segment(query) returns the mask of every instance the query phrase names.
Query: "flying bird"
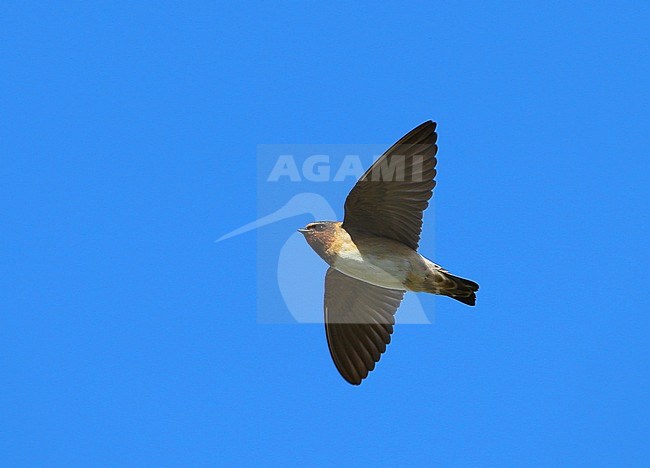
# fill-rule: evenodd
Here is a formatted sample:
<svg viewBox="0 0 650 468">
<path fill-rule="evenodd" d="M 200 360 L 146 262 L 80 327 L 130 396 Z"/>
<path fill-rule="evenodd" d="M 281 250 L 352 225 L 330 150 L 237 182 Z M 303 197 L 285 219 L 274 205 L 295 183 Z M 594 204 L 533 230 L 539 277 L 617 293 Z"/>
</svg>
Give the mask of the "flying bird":
<svg viewBox="0 0 650 468">
<path fill-rule="evenodd" d="M 427 121 L 409 132 L 383 154 L 356 183 L 345 201 L 344 221 L 316 221 L 298 229 L 311 247 L 329 266 L 325 276 L 324 313 L 325 330 L 330 354 L 341 376 L 349 383 L 359 385 L 374 368 L 390 341 L 395 321 L 394 316 L 406 291 L 423 292 L 447 296 L 474 307 L 479 285 L 473 281 L 455 276 L 417 252 L 420 236 L 424 211 L 428 206 L 435 185 L 437 144 L 436 122 Z"/>
</svg>

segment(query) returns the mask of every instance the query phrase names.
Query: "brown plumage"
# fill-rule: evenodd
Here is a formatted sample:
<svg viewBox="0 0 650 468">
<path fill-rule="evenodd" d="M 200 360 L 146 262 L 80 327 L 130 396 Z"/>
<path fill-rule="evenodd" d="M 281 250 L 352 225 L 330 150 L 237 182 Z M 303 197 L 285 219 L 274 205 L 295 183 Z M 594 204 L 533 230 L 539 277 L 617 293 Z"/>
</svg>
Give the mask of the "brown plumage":
<svg viewBox="0 0 650 468">
<path fill-rule="evenodd" d="M 375 367 L 390 340 L 394 323 L 394 315 L 406 291 L 424 292 L 448 296 L 469 305 L 474 305 L 479 287 L 475 282 L 455 276 L 417 253 L 422 225 L 423 212 L 427 207 L 435 185 L 437 144 L 436 124 L 429 121 L 415 128 L 384 153 L 359 180 L 346 199 L 344 222 L 323 221 L 308 224 L 304 229 L 299 229 L 315 252 L 330 265 L 325 278 L 325 326 L 329 349 L 337 369 L 348 382 L 358 385 Z"/>
</svg>

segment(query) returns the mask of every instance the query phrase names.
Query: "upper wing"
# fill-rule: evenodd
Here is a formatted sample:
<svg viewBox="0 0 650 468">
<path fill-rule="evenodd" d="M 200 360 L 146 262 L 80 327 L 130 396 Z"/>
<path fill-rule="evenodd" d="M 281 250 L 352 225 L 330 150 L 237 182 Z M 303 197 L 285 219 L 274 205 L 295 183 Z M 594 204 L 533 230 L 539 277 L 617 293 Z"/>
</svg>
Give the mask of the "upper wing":
<svg viewBox="0 0 650 468">
<path fill-rule="evenodd" d="M 339 372 L 350 384 L 358 385 L 376 365 L 390 340 L 394 322 L 394 315 L 404 295 L 404 291 L 382 288 L 356 279 L 346 275 L 330 267 L 325 276 L 325 328 L 330 353 Z"/>
<path fill-rule="evenodd" d="M 346 199 L 343 227 L 347 230 L 363 230 L 375 235 L 394 239 L 417 251 L 422 223 L 422 213 L 427 207 L 435 184 L 437 144 L 436 124 L 430 120 L 413 129 L 384 153 L 359 180 Z"/>
</svg>

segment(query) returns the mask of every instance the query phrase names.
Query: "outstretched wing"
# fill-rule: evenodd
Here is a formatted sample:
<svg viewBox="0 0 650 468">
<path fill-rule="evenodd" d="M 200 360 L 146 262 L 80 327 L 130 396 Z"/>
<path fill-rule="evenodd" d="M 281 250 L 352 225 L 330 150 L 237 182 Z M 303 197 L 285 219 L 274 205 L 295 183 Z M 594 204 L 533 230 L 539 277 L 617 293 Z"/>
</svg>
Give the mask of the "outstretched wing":
<svg viewBox="0 0 650 468">
<path fill-rule="evenodd" d="M 437 141 L 436 124 L 430 120 L 413 129 L 384 153 L 359 180 L 346 199 L 343 226 L 348 231 L 362 230 L 374 235 L 391 238 L 417 250 L 422 224 L 422 213 L 427 207 L 435 185 Z"/>
<path fill-rule="evenodd" d="M 394 323 L 394 315 L 404 295 L 404 291 L 382 288 L 356 279 L 346 275 L 330 267 L 325 276 L 325 293 L 324 302 L 326 335 L 331 356 L 340 374 L 351 384 L 358 385 L 375 366 L 390 341 Z"/>
</svg>

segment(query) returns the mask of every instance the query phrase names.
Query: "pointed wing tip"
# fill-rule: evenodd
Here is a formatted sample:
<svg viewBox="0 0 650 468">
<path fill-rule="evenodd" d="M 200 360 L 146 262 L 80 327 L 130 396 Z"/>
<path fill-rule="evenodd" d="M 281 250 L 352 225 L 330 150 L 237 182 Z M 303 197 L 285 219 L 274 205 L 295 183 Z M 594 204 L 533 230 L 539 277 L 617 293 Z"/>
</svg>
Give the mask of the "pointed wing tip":
<svg viewBox="0 0 650 468">
<path fill-rule="evenodd" d="M 420 127 L 424 128 L 425 127 L 431 127 L 432 130 L 435 130 L 437 126 L 437 122 L 435 122 L 431 120 L 427 120 L 420 125 Z"/>
<path fill-rule="evenodd" d="M 352 379 L 345 376 L 343 376 L 346 382 L 354 386 L 360 386 L 361 382 L 362 384 L 363 379 Z"/>
</svg>

